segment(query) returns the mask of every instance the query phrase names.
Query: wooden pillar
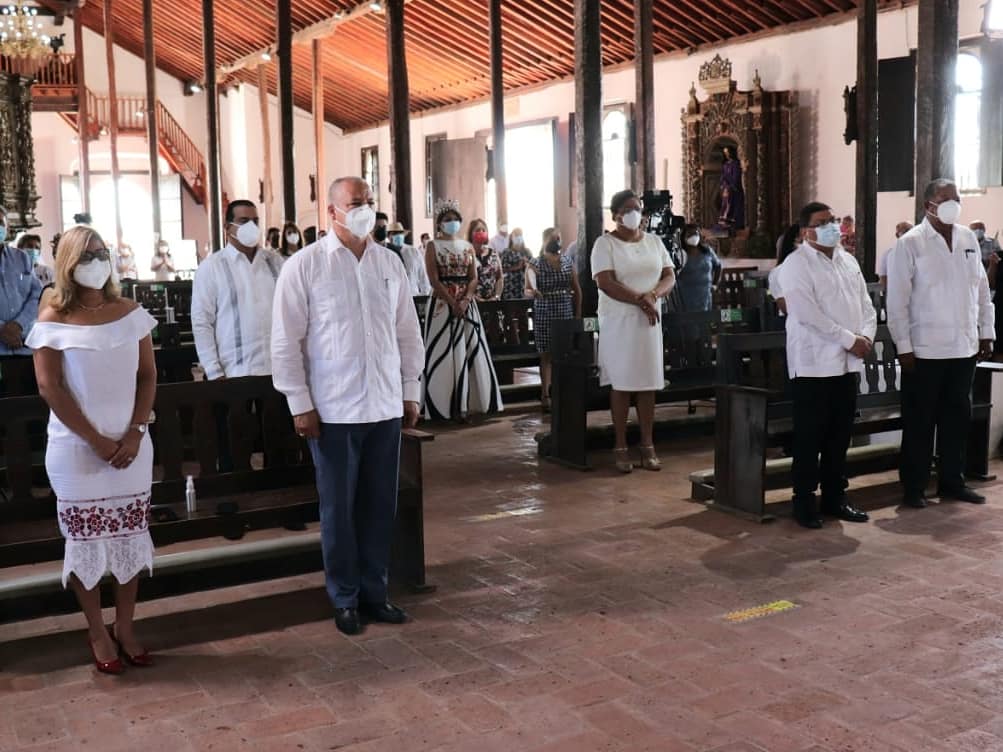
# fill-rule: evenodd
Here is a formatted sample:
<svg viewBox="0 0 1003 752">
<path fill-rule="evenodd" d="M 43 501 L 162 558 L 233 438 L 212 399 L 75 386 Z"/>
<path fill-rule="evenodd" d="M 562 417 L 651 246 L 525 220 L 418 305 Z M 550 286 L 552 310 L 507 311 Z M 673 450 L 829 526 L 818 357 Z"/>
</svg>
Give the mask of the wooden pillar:
<svg viewBox="0 0 1003 752">
<path fill-rule="evenodd" d="M 958 22 L 959 0 L 919 0 L 917 49 L 916 146 L 915 185 L 917 217 L 921 220 L 924 215 L 923 191 L 930 180 L 937 178 L 954 178 L 953 136 L 954 132 L 955 74 L 958 49 Z"/>
<path fill-rule="evenodd" d="M 257 70 L 257 82 L 262 133 L 263 182 L 264 186 L 263 195 L 265 207 L 265 227 L 275 224 L 274 215 L 274 201 L 271 150 L 270 114 L 270 106 L 265 64 L 260 64 Z"/>
<path fill-rule="evenodd" d="M 413 231 L 413 206 L 411 168 L 409 83 L 406 56 L 404 0 L 388 0 L 386 7 L 386 22 L 388 66 L 390 81 L 390 131 L 393 166 L 393 219 Z M 417 239 L 412 236 L 412 243 Z"/>
<path fill-rule="evenodd" d="M 867 281 L 876 281 L 876 225 L 878 174 L 877 142 L 878 94 L 877 0 L 862 0 L 859 7 L 857 30 L 857 123 L 858 137 L 856 145 L 856 193 L 855 224 L 857 248 L 862 255 L 858 260 Z"/>
<path fill-rule="evenodd" d="M 112 21 L 113 17 L 112 11 L 113 0 L 105 0 L 103 5 L 104 15 L 104 29 L 109 96 L 109 125 L 111 174 L 113 185 L 113 196 L 115 224 L 115 236 L 116 248 L 122 245 L 122 233 L 121 210 L 119 190 L 119 181 L 120 175 L 118 153 L 118 107 L 114 51 L 114 41 Z"/>
<path fill-rule="evenodd" d="M 491 104 L 493 143 L 493 152 L 492 171 L 495 182 L 497 225 L 507 224 L 507 184 L 505 168 L 505 140 L 503 60 L 502 19 L 502 0 L 489 0 Z"/>
<path fill-rule="evenodd" d="M 602 59 L 600 27 L 600 0 L 574 0 L 575 18 L 575 78 L 576 100 L 575 120 L 576 134 L 576 183 L 578 218 L 578 271 L 583 294 L 583 316 L 596 316 L 598 300 L 598 290 L 592 277 L 590 258 L 592 246 L 603 230 L 604 210 L 602 203 L 603 196 L 602 141 Z"/>
<path fill-rule="evenodd" d="M 282 176 L 284 220 L 289 221 L 296 221 L 297 210 L 295 195 L 294 130 L 294 105 L 292 83 L 292 29 L 291 0 L 276 0 L 278 38 L 277 43 L 278 65 L 278 85 L 280 109 L 280 143 Z"/>
<path fill-rule="evenodd" d="M 90 213 L 90 202 L 89 123 L 90 115 L 85 73 L 85 60 L 83 38 L 83 24 L 80 18 L 79 8 L 73 15 L 74 27 L 74 59 L 76 71 L 77 85 L 76 95 L 78 107 L 77 131 L 78 137 L 79 163 L 79 191 L 81 199 L 81 212 Z"/>
<path fill-rule="evenodd" d="M 318 230 L 327 228 L 327 187 L 325 177 L 325 149 L 324 134 L 325 112 L 324 83 L 322 66 L 323 62 L 322 39 L 318 37 L 312 41 L 313 65 L 313 81 L 312 94 L 316 165 L 317 225 Z"/>
<path fill-rule="evenodd" d="M 159 130 L 158 125 L 159 111 L 156 86 L 156 60 L 154 36 L 153 0 L 143 0 L 144 50 L 146 81 L 146 98 L 145 117 L 147 128 L 150 170 L 150 193 L 152 205 L 152 218 L 155 241 L 160 240 L 162 230 L 159 181 Z"/>
<path fill-rule="evenodd" d="M 214 0 L 202 0 L 203 40 L 203 60 L 205 83 L 207 130 L 207 206 L 210 250 L 215 251 L 223 246 L 223 237 L 220 174 L 219 126 L 218 111 L 218 95 L 216 75 L 216 51 L 214 17 Z"/>
<path fill-rule="evenodd" d="M 634 177 L 635 191 L 654 190 L 656 178 L 655 169 L 654 85 L 653 62 L 653 17 L 652 0 L 635 0 L 635 89 L 636 113 L 635 117 L 636 167 Z"/>
</svg>

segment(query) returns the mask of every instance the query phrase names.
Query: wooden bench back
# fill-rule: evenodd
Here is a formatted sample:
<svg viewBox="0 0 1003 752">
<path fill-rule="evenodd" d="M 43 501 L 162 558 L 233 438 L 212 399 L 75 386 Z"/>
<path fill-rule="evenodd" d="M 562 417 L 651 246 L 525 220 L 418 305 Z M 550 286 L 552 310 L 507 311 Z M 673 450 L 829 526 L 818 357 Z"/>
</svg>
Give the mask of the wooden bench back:
<svg viewBox="0 0 1003 752">
<path fill-rule="evenodd" d="M 478 304 L 486 338 L 492 354 L 508 354 L 524 352 L 535 352 L 532 328 L 533 300 L 521 300 L 485 301 Z"/>
</svg>

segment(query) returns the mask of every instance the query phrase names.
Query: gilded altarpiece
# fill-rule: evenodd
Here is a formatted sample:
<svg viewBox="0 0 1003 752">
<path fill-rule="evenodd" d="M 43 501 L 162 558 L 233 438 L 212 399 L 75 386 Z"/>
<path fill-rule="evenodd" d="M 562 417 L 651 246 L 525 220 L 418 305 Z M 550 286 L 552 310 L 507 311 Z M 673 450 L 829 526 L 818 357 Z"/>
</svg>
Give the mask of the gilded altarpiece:
<svg viewBox="0 0 1003 752">
<path fill-rule="evenodd" d="M 35 166 L 31 120 L 32 109 L 31 78 L 0 73 L 0 166 L 0 204 L 7 209 L 9 223 L 14 230 L 36 227 L 40 224 L 34 215 L 39 197 L 36 188 Z"/>
<path fill-rule="evenodd" d="M 686 217 L 709 229 L 724 255 L 765 257 L 773 255 L 776 239 L 797 214 L 799 195 L 796 166 L 798 101 L 796 91 L 764 91 L 757 71 L 751 91 L 740 91 L 732 77 L 731 62 L 718 56 L 701 66 L 698 83 L 709 95 L 704 101 L 698 100 L 696 86 L 691 87 L 688 105 L 682 113 L 684 201 Z M 725 150 L 740 162 L 744 204 L 744 219 L 737 228 L 722 219 L 722 180 Z"/>
</svg>

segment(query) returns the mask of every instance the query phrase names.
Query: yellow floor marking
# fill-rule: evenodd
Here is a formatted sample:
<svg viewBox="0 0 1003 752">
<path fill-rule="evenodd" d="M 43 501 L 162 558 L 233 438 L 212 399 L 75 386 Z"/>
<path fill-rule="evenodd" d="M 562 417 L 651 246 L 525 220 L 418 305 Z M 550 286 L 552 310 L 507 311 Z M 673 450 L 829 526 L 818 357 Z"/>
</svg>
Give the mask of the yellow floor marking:
<svg viewBox="0 0 1003 752">
<path fill-rule="evenodd" d="M 773 602 L 737 611 L 730 612 L 723 617 L 725 621 L 732 623 L 742 623 L 798 608 L 798 605 L 788 600 L 780 600 Z"/>
</svg>

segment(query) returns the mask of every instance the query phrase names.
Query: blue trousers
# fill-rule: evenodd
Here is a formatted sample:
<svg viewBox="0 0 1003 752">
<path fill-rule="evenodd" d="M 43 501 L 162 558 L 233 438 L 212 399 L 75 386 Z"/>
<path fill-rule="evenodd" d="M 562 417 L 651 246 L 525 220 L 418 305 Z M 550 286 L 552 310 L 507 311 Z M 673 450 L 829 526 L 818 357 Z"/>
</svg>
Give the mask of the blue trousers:
<svg viewBox="0 0 1003 752">
<path fill-rule="evenodd" d="M 402 422 L 399 418 L 375 423 L 355 424 L 321 424 L 319 440 L 309 442 L 316 470 L 326 588 L 335 608 L 355 608 L 360 603 L 378 605 L 387 601 L 387 578 L 397 500 L 399 458 Z"/>
</svg>

